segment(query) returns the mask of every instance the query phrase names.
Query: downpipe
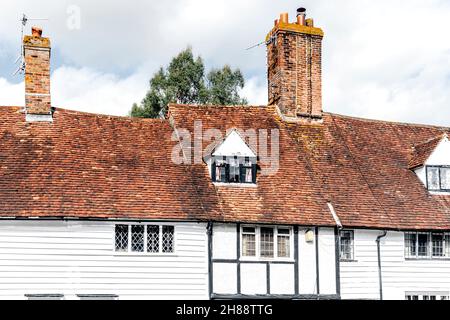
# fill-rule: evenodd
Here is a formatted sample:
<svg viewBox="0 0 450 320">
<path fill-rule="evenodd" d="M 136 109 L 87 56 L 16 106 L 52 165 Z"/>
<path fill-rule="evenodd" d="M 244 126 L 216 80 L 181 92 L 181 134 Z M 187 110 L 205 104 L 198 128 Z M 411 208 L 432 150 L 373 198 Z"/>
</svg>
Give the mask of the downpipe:
<svg viewBox="0 0 450 320">
<path fill-rule="evenodd" d="M 387 233 L 387 231 L 384 231 L 383 234 L 379 235 L 376 240 L 377 248 L 378 264 L 379 284 L 379 292 L 380 300 L 383 300 L 383 292 L 382 277 L 381 258 L 381 243 L 380 243 L 382 238 L 386 237 Z"/>
</svg>

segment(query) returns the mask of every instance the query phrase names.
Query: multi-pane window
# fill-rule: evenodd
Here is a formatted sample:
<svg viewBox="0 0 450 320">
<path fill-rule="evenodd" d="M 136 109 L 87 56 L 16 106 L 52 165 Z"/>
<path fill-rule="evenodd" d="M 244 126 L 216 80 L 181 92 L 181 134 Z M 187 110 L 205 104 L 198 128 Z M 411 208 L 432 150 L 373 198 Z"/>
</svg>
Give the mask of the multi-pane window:
<svg viewBox="0 0 450 320">
<path fill-rule="evenodd" d="M 275 229 L 271 228 L 262 227 L 261 229 L 260 227 L 260 253 L 261 257 L 268 258 L 272 258 L 274 255 L 274 230 Z"/>
<path fill-rule="evenodd" d="M 291 258 L 291 229 L 286 227 L 270 227 L 266 226 L 262 227 L 245 226 L 241 228 L 242 236 L 242 242 L 241 247 L 242 257 L 250 257 L 266 259 L 276 258 L 287 259 Z"/>
<path fill-rule="evenodd" d="M 214 182 L 231 183 L 237 183 L 256 184 L 256 158 L 240 157 L 212 157 L 212 166 L 211 170 L 212 174 L 212 179 Z"/>
<path fill-rule="evenodd" d="M 408 300 L 448 300 L 449 298 L 449 292 L 406 292 L 405 295 L 405 299 Z"/>
<path fill-rule="evenodd" d="M 409 232 L 405 234 L 405 258 L 410 259 L 450 258 L 450 233 L 442 233 L 436 232 L 432 233 L 418 232 Z"/>
<path fill-rule="evenodd" d="M 115 251 L 118 252 L 127 252 L 128 250 L 128 225 L 116 225 L 115 228 Z"/>
<path fill-rule="evenodd" d="M 354 248 L 353 250 L 354 242 L 354 231 L 352 230 L 341 230 L 340 233 L 340 247 L 339 245 L 340 251 L 340 259 L 344 261 L 349 261 L 354 260 Z"/>
<path fill-rule="evenodd" d="M 174 253 L 175 240 L 174 235 L 175 231 L 174 226 L 167 226 L 139 224 L 119 224 L 115 226 L 115 251 L 118 252 L 147 253 Z"/>
<path fill-rule="evenodd" d="M 160 227 L 156 225 L 148 225 L 147 228 L 147 252 L 153 253 L 157 253 L 159 252 L 160 244 Z"/>
<path fill-rule="evenodd" d="M 435 191 L 444 191 L 446 192 L 450 191 L 450 167 L 444 166 L 427 166 L 426 168 L 427 184 L 428 190 Z"/>
<path fill-rule="evenodd" d="M 277 245 L 278 249 L 277 250 L 278 254 L 277 252 L 278 257 L 281 257 L 286 258 L 290 257 L 290 229 L 284 229 L 278 228 Z"/>
<path fill-rule="evenodd" d="M 174 252 L 174 227 L 172 226 L 162 226 L 162 252 L 165 253 L 170 253 Z"/>
<path fill-rule="evenodd" d="M 256 229 L 253 227 L 244 227 L 242 230 L 242 255 L 245 257 L 255 257 L 256 255 Z"/>
<path fill-rule="evenodd" d="M 145 247 L 144 238 L 144 226 L 142 225 L 132 225 L 131 228 L 131 251 L 134 252 L 144 252 L 144 245 Z"/>
</svg>

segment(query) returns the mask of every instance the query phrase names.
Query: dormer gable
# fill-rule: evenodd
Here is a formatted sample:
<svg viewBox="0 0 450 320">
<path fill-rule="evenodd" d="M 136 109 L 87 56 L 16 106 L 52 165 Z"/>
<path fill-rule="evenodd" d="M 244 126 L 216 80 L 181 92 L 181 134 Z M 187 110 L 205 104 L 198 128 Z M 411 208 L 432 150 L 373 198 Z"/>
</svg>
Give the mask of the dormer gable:
<svg viewBox="0 0 450 320">
<path fill-rule="evenodd" d="M 439 194 L 441 193 L 450 194 L 450 142 L 447 133 L 444 134 L 429 140 L 417 146 L 413 147 L 413 155 L 410 162 L 410 167 L 417 175 L 424 185 L 430 192 Z"/>
<path fill-rule="evenodd" d="M 252 185 L 256 184 L 257 158 L 256 152 L 252 150 L 237 130 L 232 130 L 221 143 L 215 147 L 210 155 L 206 157 L 207 161 L 206 161 L 210 169 L 211 178 L 214 183 L 234 185 Z"/>
</svg>

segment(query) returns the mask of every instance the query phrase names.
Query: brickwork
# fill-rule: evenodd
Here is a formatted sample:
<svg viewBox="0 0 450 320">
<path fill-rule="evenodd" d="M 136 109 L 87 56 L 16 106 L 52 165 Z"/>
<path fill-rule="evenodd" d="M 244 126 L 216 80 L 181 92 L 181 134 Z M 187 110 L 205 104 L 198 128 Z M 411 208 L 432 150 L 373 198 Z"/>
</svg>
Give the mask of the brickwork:
<svg viewBox="0 0 450 320">
<path fill-rule="evenodd" d="M 24 40 L 25 72 L 25 103 L 28 114 L 51 114 L 50 80 L 50 53 L 51 51 L 49 39 L 38 36 L 25 36 Z"/>
<path fill-rule="evenodd" d="M 321 57 L 323 33 L 321 29 L 308 26 L 302 26 L 295 24 L 288 24 L 278 23 L 267 37 L 268 43 L 268 90 L 269 104 L 278 106 L 285 116 L 292 117 L 322 118 L 322 83 L 321 79 L 322 69 Z"/>
</svg>

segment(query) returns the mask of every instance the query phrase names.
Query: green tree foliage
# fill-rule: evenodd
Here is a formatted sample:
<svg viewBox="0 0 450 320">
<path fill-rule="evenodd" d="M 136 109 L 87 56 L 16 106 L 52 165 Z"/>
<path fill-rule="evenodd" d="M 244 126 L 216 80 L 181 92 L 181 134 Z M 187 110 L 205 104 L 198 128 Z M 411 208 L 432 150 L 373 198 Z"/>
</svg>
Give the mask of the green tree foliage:
<svg viewBox="0 0 450 320">
<path fill-rule="evenodd" d="M 155 118 L 166 112 L 168 103 L 193 104 L 213 104 L 228 105 L 247 104 L 246 100 L 240 97 L 239 90 L 243 88 L 245 84 L 244 77 L 239 69 L 233 70 L 227 65 L 220 69 L 213 69 L 205 77 L 205 70 L 203 61 L 200 57 L 194 58 L 191 48 L 187 48 L 176 56 L 172 60 L 167 69 L 160 68 L 150 81 L 150 87 L 146 95 L 140 104 L 134 103 L 131 110 L 130 115 L 134 117 Z"/>
<path fill-rule="evenodd" d="M 227 64 L 221 69 L 214 69 L 209 72 L 207 76 L 208 90 L 209 95 L 208 98 L 208 103 L 219 105 L 242 105 L 247 104 L 247 100 L 245 98 L 241 98 L 238 90 L 243 88 L 245 84 L 244 78 L 239 68 L 233 71 Z"/>
</svg>

